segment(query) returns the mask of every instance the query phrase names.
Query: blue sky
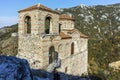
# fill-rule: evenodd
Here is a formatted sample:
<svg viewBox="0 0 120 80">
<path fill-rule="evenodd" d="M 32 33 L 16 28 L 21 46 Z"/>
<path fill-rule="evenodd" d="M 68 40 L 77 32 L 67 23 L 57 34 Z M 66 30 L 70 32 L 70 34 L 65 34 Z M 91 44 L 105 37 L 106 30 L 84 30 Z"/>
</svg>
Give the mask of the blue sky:
<svg viewBox="0 0 120 80">
<path fill-rule="evenodd" d="M 25 8 L 38 3 L 42 4 L 49 7 L 53 9 L 58 8 L 67 8 L 75 6 L 82 4 L 89 5 L 99 5 L 97 4 L 104 5 L 109 4 L 120 3 L 120 0 L 1 0 L 0 3 L 0 27 L 1 27 L 14 24 L 17 23 L 17 18 L 18 14 L 17 11 L 21 9 Z"/>
</svg>

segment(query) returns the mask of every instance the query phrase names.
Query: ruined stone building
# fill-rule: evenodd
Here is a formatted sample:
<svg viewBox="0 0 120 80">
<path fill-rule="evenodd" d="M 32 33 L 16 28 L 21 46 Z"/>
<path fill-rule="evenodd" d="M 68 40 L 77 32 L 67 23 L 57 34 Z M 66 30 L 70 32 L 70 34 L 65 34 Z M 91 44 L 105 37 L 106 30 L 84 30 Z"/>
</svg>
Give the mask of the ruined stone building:
<svg viewBox="0 0 120 80">
<path fill-rule="evenodd" d="M 81 75 L 83 73 L 87 73 L 88 47 L 87 49 L 88 40 L 87 36 L 81 33 L 79 30 L 75 29 L 74 24 L 75 24 L 74 21 L 73 17 L 69 14 L 60 14 L 60 13 L 49 8 L 45 6 L 40 4 L 37 4 L 19 11 L 19 29 L 18 27 L 19 40 L 18 45 L 19 43 L 18 50 L 18 57 L 27 59 L 30 64 L 31 68 L 37 69 L 41 69 L 49 71 L 52 71 L 53 69 L 57 69 L 57 71 L 63 72 L 67 74 L 77 75 Z"/>
</svg>

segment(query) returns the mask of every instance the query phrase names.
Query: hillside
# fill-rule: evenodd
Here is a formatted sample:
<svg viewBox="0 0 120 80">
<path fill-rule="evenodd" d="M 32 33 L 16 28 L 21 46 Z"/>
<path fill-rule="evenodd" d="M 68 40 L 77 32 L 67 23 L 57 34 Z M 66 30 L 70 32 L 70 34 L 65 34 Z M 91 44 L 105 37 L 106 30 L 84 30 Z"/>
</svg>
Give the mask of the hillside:
<svg viewBox="0 0 120 80">
<path fill-rule="evenodd" d="M 89 74 L 99 77 L 103 80 L 116 80 L 120 79 L 120 72 L 114 72 L 113 69 L 109 68 L 109 63 L 120 60 L 120 3 L 116 4 L 110 5 L 102 5 L 90 6 L 80 5 L 75 7 L 69 8 L 63 8 L 55 9 L 58 11 L 62 13 L 72 14 L 75 19 L 75 27 L 78 29 L 83 33 L 88 35 L 89 37 L 89 42 L 88 46 L 89 52 L 89 60 L 88 58 L 89 64 Z M 16 32 L 17 32 L 17 25 L 18 24 L 14 25 L 0 29 L 0 53 L 6 55 L 16 55 L 17 53 L 17 49 L 18 45 L 17 43 L 18 41 L 17 37 L 11 37 L 11 33 Z"/>
<path fill-rule="evenodd" d="M 13 56 L 17 54 L 18 42 L 18 37 L 12 37 L 11 34 L 18 31 L 18 27 L 16 26 L 18 26 L 16 23 L 15 25 L 4 27 L 0 29 L 0 55 L 13 55 Z"/>
<path fill-rule="evenodd" d="M 101 39 L 107 36 L 108 37 L 110 37 L 114 35 L 119 35 L 118 33 L 120 30 L 120 4 L 115 4 L 113 5 L 109 5 L 105 6 L 101 5 L 93 6 L 88 6 L 82 5 L 70 8 L 66 9 L 68 8 L 62 9 L 60 9 L 58 10 L 62 12 L 60 13 L 68 13 L 72 14 L 75 19 L 76 27 L 76 28 L 80 29 L 83 33 L 85 33 L 89 35 L 89 37 L 96 38 L 96 37 L 100 39 Z"/>
<path fill-rule="evenodd" d="M 103 5 L 89 6 L 81 5 L 74 7 L 70 8 L 66 8 L 62 9 L 62 8 L 55 9 L 62 13 L 72 14 L 75 19 L 75 27 L 79 29 L 82 32 L 88 35 L 89 37 L 89 42 L 88 46 L 89 52 L 89 60 L 88 58 L 89 64 L 89 72 L 91 75 L 95 75 L 101 78 L 103 79 L 101 80 L 115 80 L 120 79 L 120 75 L 119 71 L 117 72 L 113 72 L 112 70 L 114 69 L 110 69 L 108 65 L 109 65 L 109 63 L 120 60 L 120 4 L 118 3 L 119 4 L 107 5 Z"/>
</svg>

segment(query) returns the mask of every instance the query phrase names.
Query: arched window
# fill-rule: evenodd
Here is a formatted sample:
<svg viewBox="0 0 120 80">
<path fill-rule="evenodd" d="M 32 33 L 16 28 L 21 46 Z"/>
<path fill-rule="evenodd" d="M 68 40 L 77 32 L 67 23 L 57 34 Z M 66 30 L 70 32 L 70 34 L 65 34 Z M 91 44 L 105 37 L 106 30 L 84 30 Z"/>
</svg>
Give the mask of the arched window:
<svg viewBox="0 0 120 80">
<path fill-rule="evenodd" d="M 25 23 L 26 33 L 29 33 L 27 34 L 31 33 L 31 17 L 30 16 L 26 16 L 25 19 Z"/>
<path fill-rule="evenodd" d="M 74 43 L 72 41 L 71 48 L 71 55 L 74 54 Z"/>
<path fill-rule="evenodd" d="M 45 33 L 48 34 L 50 33 L 51 21 L 51 17 L 46 17 L 45 22 Z"/>
</svg>

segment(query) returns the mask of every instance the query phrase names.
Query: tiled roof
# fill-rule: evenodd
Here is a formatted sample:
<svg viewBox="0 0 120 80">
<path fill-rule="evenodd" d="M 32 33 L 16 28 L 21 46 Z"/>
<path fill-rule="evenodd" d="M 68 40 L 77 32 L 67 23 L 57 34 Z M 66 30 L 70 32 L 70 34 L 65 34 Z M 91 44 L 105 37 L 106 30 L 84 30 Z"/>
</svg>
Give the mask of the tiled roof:
<svg viewBox="0 0 120 80">
<path fill-rule="evenodd" d="M 80 37 L 83 38 L 88 38 L 88 36 L 80 32 Z"/>
<path fill-rule="evenodd" d="M 51 9 L 41 4 L 38 4 L 31 6 L 27 8 L 23 9 L 17 12 L 21 12 L 34 10 L 38 9 L 39 11 L 39 9 L 51 12 L 59 14 L 58 12 Z"/>
<path fill-rule="evenodd" d="M 62 20 L 74 20 L 72 17 L 66 14 L 62 14 L 62 16 L 61 14 L 59 19 Z"/>
<path fill-rule="evenodd" d="M 64 32 L 60 32 L 60 37 L 63 39 L 69 39 L 73 37 L 70 36 L 65 34 Z"/>
<path fill-rule="evenodd" d="M 88 38 L 88 36 L 80 32 L 80 37 L 83 38 Z M 73 30 L 68 30 L 68 33 L 72 34 L 73 33 L 78 29 L 71 29 Z"/>
</svg>

